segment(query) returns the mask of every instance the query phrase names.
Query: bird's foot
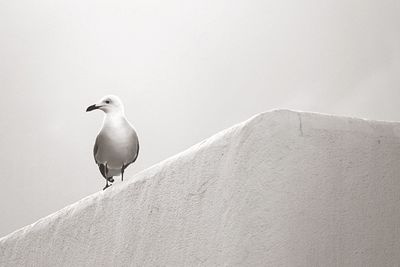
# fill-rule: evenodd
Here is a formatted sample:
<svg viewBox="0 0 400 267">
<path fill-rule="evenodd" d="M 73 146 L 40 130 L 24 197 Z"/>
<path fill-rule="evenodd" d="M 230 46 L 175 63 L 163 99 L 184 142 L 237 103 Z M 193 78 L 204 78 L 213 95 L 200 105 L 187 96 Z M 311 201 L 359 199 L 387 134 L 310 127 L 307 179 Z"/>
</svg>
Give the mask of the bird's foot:
<svg viewBox="0 0 400 267">
<path fill-rule="evenodd" d="M 107 184 L 103 189 L 104 190 L 111 186 L 111 184 Z"/>
<path fill-rule="evenodd" d="M 107 179 L 109 182 L 113 183 L 114 181 L 113 177 L 111 177 Z"/>
</svg>

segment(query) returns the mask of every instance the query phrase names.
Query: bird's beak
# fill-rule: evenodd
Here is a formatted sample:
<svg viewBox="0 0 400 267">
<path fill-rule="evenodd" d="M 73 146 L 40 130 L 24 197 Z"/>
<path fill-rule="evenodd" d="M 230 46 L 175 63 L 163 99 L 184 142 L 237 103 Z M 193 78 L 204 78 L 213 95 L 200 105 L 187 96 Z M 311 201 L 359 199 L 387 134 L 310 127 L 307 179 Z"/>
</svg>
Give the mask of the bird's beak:
<svg viewBox="0 0 400 267">
<path fill-rule="evenodd" d="M 90 106 L 86 109 L 86 112 L 88 112 L 99 108 L 100 107 L 95 105 L 97 104 L 95 104 Z"/>
</svg>

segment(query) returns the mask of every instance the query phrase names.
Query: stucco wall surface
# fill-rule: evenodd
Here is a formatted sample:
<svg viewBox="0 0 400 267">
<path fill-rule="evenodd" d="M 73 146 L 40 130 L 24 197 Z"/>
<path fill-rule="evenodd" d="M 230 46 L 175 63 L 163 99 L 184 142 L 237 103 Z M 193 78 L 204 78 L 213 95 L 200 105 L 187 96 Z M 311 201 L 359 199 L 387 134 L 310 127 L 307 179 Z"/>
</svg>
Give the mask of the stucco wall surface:
<svg viewBox="0 0 400 267">
<path fill-rule="evenodd" d="M 261 114 L 221 132 L 177 155 L 160 163 L 128 180 L 105 191 L 92 195 L 37 222 L 0 239 L 0 266 L 400 266 L 400 124 L 279 110 Z"/>
</svg>

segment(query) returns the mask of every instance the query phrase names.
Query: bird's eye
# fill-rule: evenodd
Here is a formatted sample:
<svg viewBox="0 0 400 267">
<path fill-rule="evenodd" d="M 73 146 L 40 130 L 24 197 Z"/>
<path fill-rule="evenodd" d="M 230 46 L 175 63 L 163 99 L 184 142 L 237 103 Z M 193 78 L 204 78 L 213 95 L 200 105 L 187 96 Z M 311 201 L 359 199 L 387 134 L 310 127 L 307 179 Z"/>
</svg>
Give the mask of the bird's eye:
<svg viewBox="0 0 400 267">
<path fill-rule="evenodd" d="M 108 100 L 106 100 L 105 103 L 108 104 L 111 102 Z"/>
</svg>

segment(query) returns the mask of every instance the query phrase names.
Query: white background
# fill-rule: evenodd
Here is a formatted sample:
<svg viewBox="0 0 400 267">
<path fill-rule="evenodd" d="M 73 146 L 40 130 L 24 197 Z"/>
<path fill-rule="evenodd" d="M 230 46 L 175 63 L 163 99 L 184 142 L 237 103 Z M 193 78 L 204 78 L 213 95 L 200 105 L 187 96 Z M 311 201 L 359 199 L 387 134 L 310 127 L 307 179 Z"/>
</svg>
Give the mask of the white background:
<svg viewBox="0 0 400 267">
<path fill-rule="evenodd" d="M 102 112 L 85 113 L 85 109 L 105 94 L 111 93 L 119 95 L 124 102 L 127 116 L 138 132 L 141 144 L 141 151 L 137 163 L 128 169 L 127 177 L 162 160 L 219 131 L 260 112 L 276 108 L 287 108 L 382 120 L 400 120 L 400 1 L 315 0 L 253 1 L 204 0 L 200 1 L 137 1 L 58 1 L 0 0 L 0 182 L 0 237 L 101 189 L 105 184 L 92 158 L 92 147 L 102 119 Z"/>
</svg>

